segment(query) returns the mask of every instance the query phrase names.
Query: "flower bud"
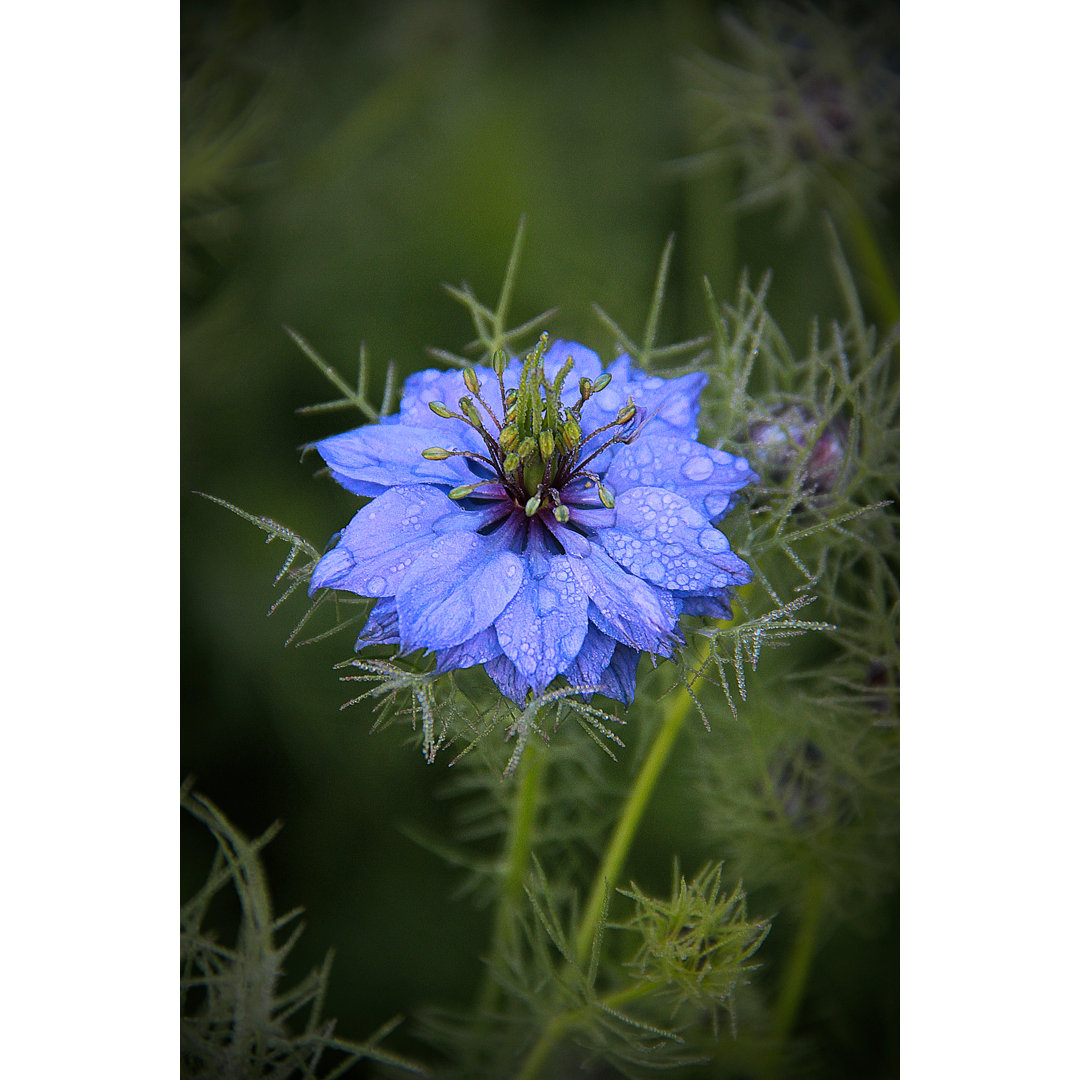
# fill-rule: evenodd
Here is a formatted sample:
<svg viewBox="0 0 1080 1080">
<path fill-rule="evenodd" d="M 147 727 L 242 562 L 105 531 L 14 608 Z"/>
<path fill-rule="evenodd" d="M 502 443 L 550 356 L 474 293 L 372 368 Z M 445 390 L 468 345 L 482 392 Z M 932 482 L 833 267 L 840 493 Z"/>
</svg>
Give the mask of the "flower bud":
<svg viewBox="0 0 1080 1080">
<path fill-rule="evenodd" d="M 756 446 L 766 473 L 772 482 L 783 485 L 787 482 L 819 424 L 810 411 L 801 405 L 775 406 L 767 418 L 750 424 L 748 433 L 751 442 Z M 820 494 L 832 490 L 839 478 L 847 448 L 846 430 L 834 422 L 824 429 L 814 442 L 809 454 L 805 459 L 801 488 L 811 494 Z"/>
</svg>

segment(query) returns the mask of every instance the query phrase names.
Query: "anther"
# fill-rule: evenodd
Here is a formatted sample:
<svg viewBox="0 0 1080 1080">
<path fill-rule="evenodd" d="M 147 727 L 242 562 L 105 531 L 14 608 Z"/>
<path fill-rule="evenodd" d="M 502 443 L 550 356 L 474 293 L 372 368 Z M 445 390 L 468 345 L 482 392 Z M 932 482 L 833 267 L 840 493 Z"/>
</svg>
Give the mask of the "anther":
<svg viewBox="0 0 1080 1080">
<path fill-rule="evenodd" d="M 478 488 L 493 482 L 489 480 L 484 480 L 474 484 L 460 486 L 453 489 L 448 492 L 448 497 L 453 500 L 463 499 Z"/>
<path fill-rule="evenodd" d="M 534 516 L 539 510 L 541 503 L 541 498 L 539 494 L 534 494 L 527 502 L 525 508 L 525 514 L 529 517 Z"/>
<path fill-rule="evenodd" d="M 422 451 L 422 456 L 426 459 L 435 461 L 447 459 L 451 455 L 450 451 L 437 447 L 431 447 Z"/>
<path fill-rule="evenodd" d="M 441 402 L 437 401 L 433 401 L 429 403 L 429 407 L 433 413 L 443 418 L 452 418 L 456 415 Z"/>
<path fill-rule="evenodd" d="M 469 391 L 473 394 L 479 394 L 480 384 L 474 368 L 466 368 L 463 372 L 463 380 Z"/>
<path fill-rule="evenodd" d="M 459 406 L 468 420 L 474 427 L 478 428 L 482 427 L 482 421 L 478 412 L 472 402 L 470 398 L 464 397 L 459 400 Z"/>
</svg>

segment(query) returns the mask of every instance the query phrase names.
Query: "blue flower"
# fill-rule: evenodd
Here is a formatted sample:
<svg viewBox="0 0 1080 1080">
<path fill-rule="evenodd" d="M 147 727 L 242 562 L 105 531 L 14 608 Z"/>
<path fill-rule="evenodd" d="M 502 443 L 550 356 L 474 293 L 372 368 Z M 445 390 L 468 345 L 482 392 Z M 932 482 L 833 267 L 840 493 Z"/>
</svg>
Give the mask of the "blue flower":
<svg viewBox="0 0 1080 1080">
<path fill-rule="evenodd" d="M 437 672 L 482 664 L 501 692 L 520 705 L 558 677 L 629 703 L 633 698 L 640 652 L 669 656 L 682 639 L 677 623 L 681 613 L 731 618 L 729 590 L 753 576 L 713 524 L 725 514 L 735 493 L 756 477 L 745 460 L 696 442 L 698 398 L 708 376 L 696 373 L 669 380 L 645 375 L 622 355 L 604 372 L 596 353 L 574 342 L 549 342 L 546 335 L 522 361 L 497 351 L 491 367 L 455 372 L 425 371 L 408 377 L 398 415 L 315 444 L 335 480 L 352 493 L 370 498 L 315 567 L 310 588 L 333 588 L 377 599 L 355 647 L 386 643 L 435 653 Z"/>
</svg>

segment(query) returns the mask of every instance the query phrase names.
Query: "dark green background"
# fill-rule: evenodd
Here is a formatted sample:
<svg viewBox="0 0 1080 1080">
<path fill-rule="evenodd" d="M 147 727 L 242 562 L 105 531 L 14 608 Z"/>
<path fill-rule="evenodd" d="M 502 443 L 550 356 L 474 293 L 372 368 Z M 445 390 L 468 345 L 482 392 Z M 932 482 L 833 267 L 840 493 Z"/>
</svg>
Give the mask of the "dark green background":
<svg viewBox="0 0 1080 1080">
<path fill-rule="evenodd" d="M 204 490 L 287 524 L 321 547 L 346 521 L 356 501 L 299 461 L 298 446 L 356 423 L 352 415 L 298 418 L 295 409 L 336 395 L 283 333 L 283 322 L 297 329 L 349 378 L 365 341 L 377 388 L 390 358 L 401 375 L 430 366 L 425 345 L 459 349 L 473 335 L 467 316 L 439 287 L 465 279 L 490 303 L 497 293 L 518 219 L 526 213 L 528 233 L 514 315 L 521 321 L 557 304 L 552 333 L 608 348 L 591 301 L 639 334 L 661 248 L 672 231 L 678 236 L 662 339 L 675 340 L 706 329 L 698 281 L 708 272 L 720 297 L 731 297 L 738 268 L 775 270 L 770 309 L 793 341 L 803 343 L 809 317 L 839 313 L 818 213 L 786 232 L 770 211 L 734 218 L 725 212 L 730 189 L 715 178 L 679 179 L 663 167 L 694 147 L 675 61 L 695 48 L 720 48 L 715 5 L 703 3 L 488 3 L 452 0 L 390 4 L 183 4 L 182 401 L 182 770 L 249 835 L 280 818 L 286 827 L 266 853 L 277 911 L 304 904 L 308 927 L 290 963 L 298 977 L 332 946 L 337 954 L 327 1008 L 345 1035 L 361 1039 L 391 1015 L 472 996 L 489 927 L 487 913 L 452 896 L 460 878 L 402 834 L 402 823 L 448 835 L 447 760 L 428 767 L 396 729 L 371 737 L 366 712 L 337 710 L 349 694 L 330 667 L 349 653 L 343 638 L 300 649 L 281 646 L 305 605 L 298 599 L 266 619 L 284 547 L 265 547 L 257 530 L 191 493 Z M 895 927 L 854 953 L 827 949 L 804 1024 L 838 1075 L 891 1075 L 895 1067 Z M 667 887 L 671 851 L 698 858 L 695 836 L 680 832 L 679 794 L 668 789 L 641 839 L 638 876 Z M 184 888 L 198 880 L 209 842 L 184 822 Z M 877 221 L 888 251 L 896 253 L 895 218 Z M 406 1054 L 423 1051 L 401 1034 L 391 1044 Z M 778 923 L 771 945 L 782 945 L 786 928 Z"/>
</svg>

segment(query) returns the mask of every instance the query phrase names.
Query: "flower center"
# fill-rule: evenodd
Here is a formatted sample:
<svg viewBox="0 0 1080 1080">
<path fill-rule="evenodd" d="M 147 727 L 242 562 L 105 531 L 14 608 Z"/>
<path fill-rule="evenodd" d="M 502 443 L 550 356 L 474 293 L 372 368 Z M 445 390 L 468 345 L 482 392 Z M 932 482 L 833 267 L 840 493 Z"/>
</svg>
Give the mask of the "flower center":
<svg viewBox="0 0 1080 1080">
<path fill-rule="evenodd" d="M 569 355 L 552 380 L 547 379 L 543 362 L 551 342 L 546 332 L 524 358 L 518 386 L 507 390 L 503 379 L 509 363 L 505 351 L 498 349 L 491 360 L 498 383 L 500 409 L 493 409 L 481 392 L 481 384 L 475 370 L 467 367 L 462 376 L 468 394 L 459 400 L 460 413 L 455 413 L 442 402 L 429 403 L 435 415 L 464 422 L 480 436 L 488 454 L 434 447 L 422 451 L 424 457 L 435 461 L 458 455 L 486 464 L 512 500 L 530 517 L 543 509 L 551 509 L 558 522 L 569 521 L 570 512 L 563 500 L 564 491 L 578 481 L 584 489 L 595 485 L 602 505 L 614 508 L 614 495 L 587 466 L 612 445 L 630 443 L 641 429 L 644 417 L 630 397 L 612 421 L 583 435 L 580 416 L 585 403 L 609 384 L 612 376 L 605 373 L 594 382 L 586 377 L 580 378 L 578 402 L 567 408 L 562 402 L 563 386 L 574 365 Z M 493 482 L 489 479 L 450 490 L 449 498 L 460 499 Z M 486 424 L 479 410 L 485 412 L 492 423 Z"/>
</svg>

